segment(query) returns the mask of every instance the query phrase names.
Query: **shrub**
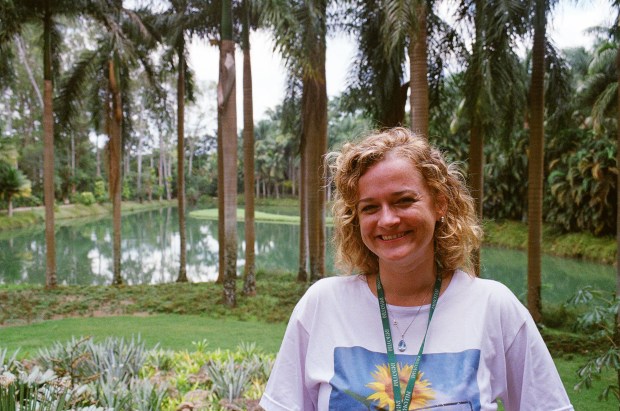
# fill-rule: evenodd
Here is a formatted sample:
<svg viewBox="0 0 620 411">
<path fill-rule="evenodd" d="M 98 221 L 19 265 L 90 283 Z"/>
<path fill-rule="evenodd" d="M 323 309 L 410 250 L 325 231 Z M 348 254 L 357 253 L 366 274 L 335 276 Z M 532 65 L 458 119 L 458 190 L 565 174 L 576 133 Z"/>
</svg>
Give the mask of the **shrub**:
<svg viewBox="0 0 620 411">
<path fill-rule="evenodd" d="M 108 197 L 106 190 L 104 181 L 102 180 L 98 180 L 95 182 L 94 191 L 94 195 L 97 201 L 97 202 L 102 203 L 106 201 Z"/>
<path fill-rule="evenodd" d="M 90 192 L 84 192 L 77 194 L 75 197 L 74 202 L 84 205 L 89 206 L 95 203 L 96 201 L 95 196 Z"/>
</svg>

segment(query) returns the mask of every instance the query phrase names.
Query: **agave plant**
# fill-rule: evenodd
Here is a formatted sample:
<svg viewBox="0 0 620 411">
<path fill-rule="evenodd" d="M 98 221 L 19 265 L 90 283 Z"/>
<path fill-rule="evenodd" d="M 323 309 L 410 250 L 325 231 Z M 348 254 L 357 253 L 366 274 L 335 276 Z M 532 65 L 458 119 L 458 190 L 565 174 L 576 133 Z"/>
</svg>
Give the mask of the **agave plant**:
<svg viewBox="0 0 620 411">
<path fill-rule="evenodd" d="M 241 398 L 256 371 L 259 367 L 260 362 L 253 358 L 247 359 L 241 362 L 236 361 L 233 355 L 229 355 L 227 359 L 221 360 L 211 360 L 206 365 L 211 379 L 213 383 L 213 391 L 219 398 L 231 401 L 238 398 Z"/>
<path fill-rule="evenodd" d="M 39 350 L 37 361 L 41 366 L 52 370 L 60 377 L 69 376 L 72 386 L 90 382 L 96 379 L 98 376 L 92 361 L 92 356 L 89 350 L 88 342 L 91 341 L 91 337 L 82 337 L 78 338 L 72 337 L 72 339 L 64 344 L 59 342 L 55 342 L 52 347 Z"/>
</svg>

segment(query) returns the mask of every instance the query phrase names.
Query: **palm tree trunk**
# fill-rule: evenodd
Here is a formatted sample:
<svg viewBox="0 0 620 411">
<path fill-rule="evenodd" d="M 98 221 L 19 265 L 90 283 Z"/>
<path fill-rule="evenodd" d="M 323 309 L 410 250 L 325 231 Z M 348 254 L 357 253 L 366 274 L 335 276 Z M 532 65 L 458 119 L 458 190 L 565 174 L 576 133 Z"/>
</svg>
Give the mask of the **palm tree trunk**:
<svg viewBox="0 0 620 411">
<path fill-rule="evenodd" d="M 116 67 L 113 59 L 109 59 L 109 83 L 112 107 L 110 127 L 110 159 L 109 164 L 110 194 L 112 198 L 113 212 L 113 285 L 119 285 L 123 283 L 121 272 L 121 181 L 122 155 L 122 112 L 121 95 L 117 75 Z"/>
<path fill-rule="evenodd" d="M 185 155 L 184 140 L 184 110 L 185 88 L 185 62 L 183 54 L 185 44 L 181 43 L 178 50 L 178 71 L 177 94 L 177 168 L 177 186 L 178 208 L 180 243 L 180 257 L 179 273 L 176 282 L 188 282 L 186 270 L 186 231 L 185 208 L 185 174 L 184 159 Z"/>
<path fill-rule="evenodd" d="M 52 62 L 51 27 L 52 23 L 51 18 L 50 5 L 49 1 L 45 1 L 46 9 L 44 20 L 44 94 L 43 101 L 44 154 L 43 159 L 44 179 L 45 226 L 46 250 L 46 288 L 54 288 L 57 284 L 56 272 L 54 202 L 55 198 L 54 191 L 54 136 Z"/>
<path fill-rule="evenodd" d="M 162 201 L 163 197 L 163 191 L 165 175 L 164 174 L 165 150 L 163 134 L 162 129 L 160 129 L 159 138 L 159 154 L 158 173 L 158 177 L 159 191 L 158 189 L 159 197 L 159 201 Z"/>
<path fill-rule="evenodd" d="M 410 103 L 411 129 L 428 139 L 429 127 L 429 103 L 427 71 L 427 46 L 426 23 L 426 4 L 423 0 L 419 5 L 417 17 L 418 22 L 416 31 L 411 30 L 409 53 L 411 79 L 410 85 L 411 89 L 410 98 Z"/>
<path fill-rule="evenodd" d="M 306 183 L 307 187 L 306 191 L 308 210 L 308 237 L 310 264 L 310 280 L 313 282 L 324 277 L 325 268 L 321 250 L 324 245 L 323 225 L 321 225 L 324 202 L 322 198 L 324 195 L 322 178 L 323 174 L 321 159 L 324 153 L 325 141 L 327 137 L 327 98 L 325 76 L 325 48 L 324 43 L 318 41 L 313 52 L 316 72 L 311 75 L 307 74 L 303 81 L 302 112 L 302 131 L 305 139 L 308 156 L 306 162 Z"/>
<path fill-rule="evenodd" d="M 140 203 L 142 203 L 144 198 L 143 188 L 142 183 L 142 165 L 143 156 L 142 152 L 143 142 L 143 138 L 139 138 L 138 142 L 137 155 L 137 177 L 136 181 L 138 198 Z"/>
<path fill-rule="evenodd" d="M 225 304 L 232 307 L 236 305 L 236 268 L 237 246 L 237 222 L 236 218 L 237 198 L 237 144 L 236 111 L 235 68 L 234 60 L 235 50 L 235 43 L 231 40 L 222 40 L 220 47 L 220 82 L 218 86 L 218 99 L 219 107 L 222 112 L 221 126 L 222 130 L 222 154 L 223 173 L 221 177 L 224 187 L 223 191 L 224 203 L 224 243 L 220 250 L 224 252 L 225 273 L 224 278 L 224 298 Z"/>
<path fill-rule="evenodd" d="M 244 59 L 243 74 L 243 104 L 244 126 L 243 130 L 244 174 L 245 228 L 245 261 L 243 293 L 246 295 L 256 295 L 255 260 L 255 212 L 253 183 L 254 181 L 254 138 L 252 80 L 251 61 L 249 42 L 249 25 L 247 21 L 249 12 L 247 0 L 242 3 L 244 4 L 246 14 L 244 23 L 244 36 L 246 36 L 243 52 Z"/>
<path fill-rule="evenodd" d="M 218 163 L 217 161 L 218 169 L 217 189 L 218 203 L 218 242 L 219 246 L 218 259 L 218 277 L 216 282 L 223 284 L 225 276 L 225 253 L 223 249 L 223 246 L 225 242 L 224 215 L 224 182 L 222 176 L 224 176 L 223 165 L 223 151 L 222 128 L 222 114 L 221 110 L 218 110 L 217 153 Z"/>
<path fill-rule="evenodd" d="M 308 281 L 307 263 L 308 257 L 308 226 L 307 222 L 308 218 L 308 203 L 306 182 L 307 170 L 306 164 L 307 160 L 306 143 L 304 137 L 302 136 L 300 151 L 301 156 L 300 167 L 300 187 L 299 191 L 300 205 L 300 222 L 299 245 L 299 259 L 297 279 L 298 282 L 304 282 Z"/>
<path fill-rule="evenodd" d="M 475 112 L 470 131 L 469 162 L 469 167 L 468 178 L 478 217 L 481 221 L 483 213 L 483 191 L 484 177 L 483 173 L 484 165 L 484 147 L 483 136 L 477 112 Z M 474 250 L 472 257 L 473 268 L 476 275 L 480 275 L 480 250 Z"/>
<path fill-rule="evenodd" d="M 541 261 L 542 227 L 543 180 L 544 172 L 544 79 L 546 23 L 545 6 L 545 0 L 536 0 L 534 39 L 532 57 L 532 75 L 530 93 L 531 110 L 530 115 L 530 134 L 528 176 L 528 281 L 527 306 L 535 322 L 540 322 L 542 318 L 541 301 Z"/>
</svg>

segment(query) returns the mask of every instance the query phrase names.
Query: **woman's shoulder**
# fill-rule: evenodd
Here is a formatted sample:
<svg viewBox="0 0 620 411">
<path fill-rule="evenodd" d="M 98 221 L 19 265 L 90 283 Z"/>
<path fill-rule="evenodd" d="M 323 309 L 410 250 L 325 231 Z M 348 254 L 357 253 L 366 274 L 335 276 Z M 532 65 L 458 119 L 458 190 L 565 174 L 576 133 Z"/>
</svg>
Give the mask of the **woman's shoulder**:
<svg viewBox="0 0 620 411">
<path fill-rule="evenodd" d="M 358 298 L 366 292 L 368 287 L 364 277 L 357 275 L 351 275 L 347 276 L 334 276 L 326 277 L 317 281 L 310 286 L 300 301 L 300 303 L 309 304 L 321 302 L 321 304 L 331 301 L 336 302 L 353 298 Z"/>
<path fill-rule="evenodd" d="M 310 286 L 306 294 L 314 295 L 331 294 L 340 294 L 343 292 L 350 292 L 355 290 L 360 291 L 363 285 L 367 285 L 364 276 L 354 275 L 338 275 L 336 276 L 331 276 L 320 279 Z"/>
<path fill-rule="evenodd" d="M 458 288 L 467 288 L 469 292 L 474 292 L 483 294 L 505 296 L 510 295 L 514 296 L 513 292 L 504 284 L 498 281 L 491 279 L 478 277 L 457 269 L 453 278 Z"/>
<path fill-rule="evenodd" d="M 493 307 L 503 311 L 508 310 L 520 316 L 524 315 L 528 311 L 525 307 L 513 292 L 504 284 L 498 281 L 492 279 L 476 277 L 461 271 L 457 271 L 454 276 L 455 294 L 466 295 L 474 301 L 481 302 L 486 301 L 488 308 Z"/>
</svg>

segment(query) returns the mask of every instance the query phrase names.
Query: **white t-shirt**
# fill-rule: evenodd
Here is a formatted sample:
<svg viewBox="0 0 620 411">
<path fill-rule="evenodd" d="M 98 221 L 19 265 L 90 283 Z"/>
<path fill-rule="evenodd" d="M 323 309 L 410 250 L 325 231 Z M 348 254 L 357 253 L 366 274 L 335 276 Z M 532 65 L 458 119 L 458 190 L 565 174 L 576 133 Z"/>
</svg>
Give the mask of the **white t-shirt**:
<svg viewBox="0 0 620 411">
<path fill-rule="evenodd" d="M 558 411 L 573 410 L 551 357 L 529 313 L 508 288 L 498 282 L 472 277 L 458 270 L 439 300 L 429 328 L 423 355 L 410 409 L 462 411 L 467 410 L 497 410 L 496 400 L 501 399 L 507 411 Z M 389 409 L 393 396 L 382 325 L 377 298 L 370 290 L 364 276 L 327 277 L 312 285 L 294 309 L 272 372 L 260 404 L 267 411 L 294 410 L 348 410 Z M 390 320 L 396 319 L 403 330 L 418 313 L 405 336 L 407 350 L 403 353 L 396 351 L 396 358 L 401 370 L 401 384 L 404 390 L 427 325 L 429 307 L 401 307 L 388 305 Z M 398 330 L 392 324 L 392 335 L 396 345 L 400 338 Z"/>
</svg>

